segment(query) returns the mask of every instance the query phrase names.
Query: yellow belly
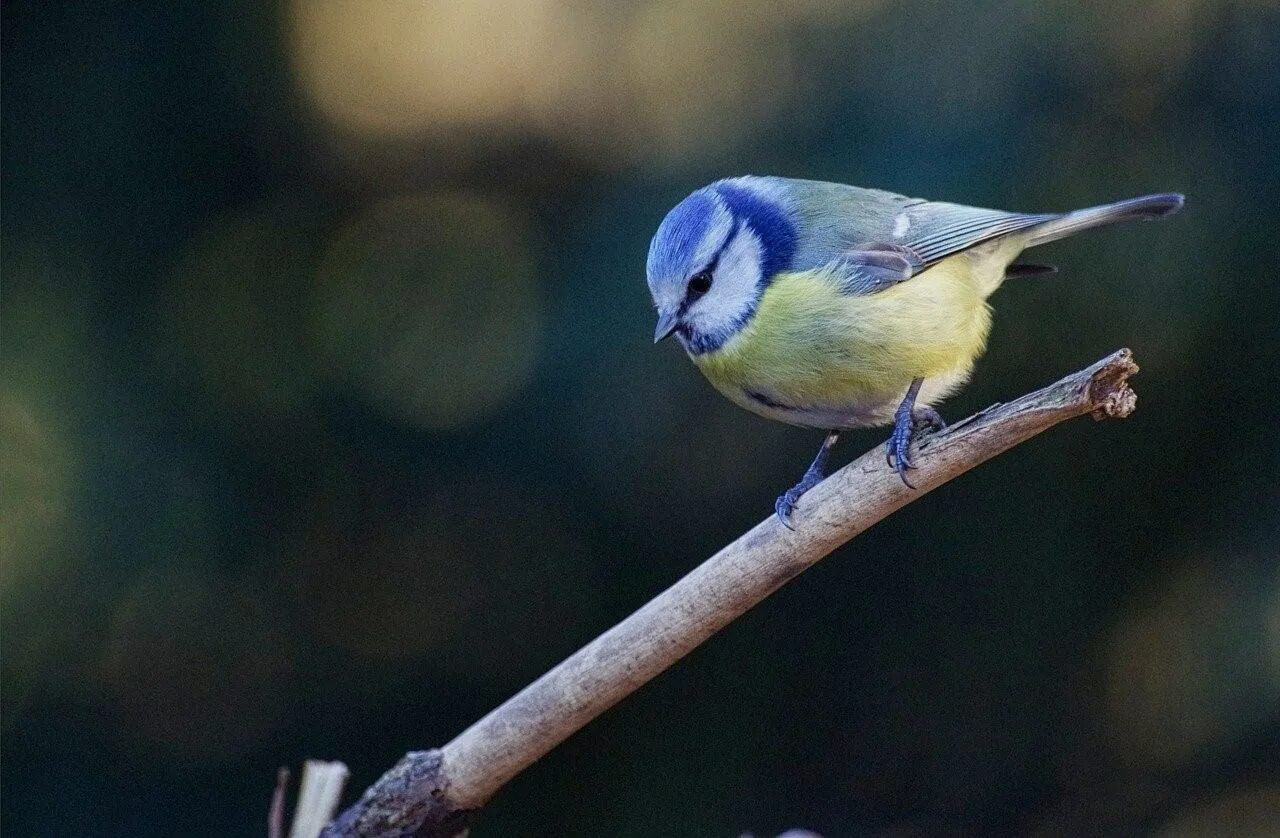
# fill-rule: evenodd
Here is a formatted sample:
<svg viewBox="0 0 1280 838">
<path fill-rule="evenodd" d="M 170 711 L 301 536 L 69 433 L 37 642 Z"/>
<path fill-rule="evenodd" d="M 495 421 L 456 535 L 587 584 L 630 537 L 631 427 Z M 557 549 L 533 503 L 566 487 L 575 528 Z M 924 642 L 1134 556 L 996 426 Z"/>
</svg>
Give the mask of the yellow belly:
<svg viewBox="0 0 1280 838">
<path fill-rule="evenodd" d="M 990 312 L 984 298 L 1000 283 L 987 275 L 996 269 L 1003 276 L 1004 264 L 994 265 L 985 253 L 981 261 L 970 254 L 961 254 L 939 263 L 920 275 L 881 292 L 863 296 L 845 294 L 823 271 L 785 274 L 776 277 L 762 297 L 751 322 L 715 352 L 692 356 L 694 362 L 717 389 L 740 406 L 766 417 L 808 427 L 827 428 L 861 427 L 887 423 L 913 378 L 925 378 L 919 404 L 930 404 L 963 382 L 983 349 L 990 326 Z"/>
</svg>

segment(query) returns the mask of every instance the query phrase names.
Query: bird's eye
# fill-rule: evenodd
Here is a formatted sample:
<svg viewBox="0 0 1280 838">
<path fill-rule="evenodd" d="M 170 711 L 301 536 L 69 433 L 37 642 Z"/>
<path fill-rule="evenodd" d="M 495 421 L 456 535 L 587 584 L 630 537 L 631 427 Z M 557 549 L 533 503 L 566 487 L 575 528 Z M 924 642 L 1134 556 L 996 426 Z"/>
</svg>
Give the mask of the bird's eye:
<svg viewBox="0 0 1280 838">
<path fill-rule="evenodd" d="M 695 297 L 700 296 L 708 292 L 712 284 L 712 275 L 710 271 L 703 270 L 694 275 L 690 280 L 688 286 L 689 295 Z"/>
</svg>

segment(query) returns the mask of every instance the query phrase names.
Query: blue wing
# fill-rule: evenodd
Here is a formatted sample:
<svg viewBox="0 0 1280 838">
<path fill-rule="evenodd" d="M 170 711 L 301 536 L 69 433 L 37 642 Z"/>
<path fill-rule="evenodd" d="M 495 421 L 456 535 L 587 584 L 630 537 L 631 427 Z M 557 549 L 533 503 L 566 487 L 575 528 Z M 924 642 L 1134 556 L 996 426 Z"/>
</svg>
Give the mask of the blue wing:
<svg viewBox="0 0 1280 838">
<path fill-rule="evenodd" d="M 1019 239 L 1022 248 L 1035 246 L 1092 228 L 1126 220 L 1162 218 L 1183 207 L 1184 197 L 1177 193 L 1152 194 L 1064 213 L 1017 213 L 906 197 L 895 193 L 831 183 L 773 177 L 734 178 L 736 184 L 784 208 L 796 241 L 787 240 L 787 265 L 790 270 L 830 269 L 850 293 L 873 293 L 910 278 L 946 258 L 992 240 L 1026 231 Z"/>
<path fill-rule="evenodd" d="M 865 249 L 848 251 L 824 267 L 836 280 L 846 294 L 864 295 L 878 292 L 909 279 L 923 267 L 915 253 L 906 248 L 896 248 L 890 245 L 876 245 Z"/>
<path fill-rule="evenodd" d="M 1058 218 L 1059 214 L 1027 214 L 977 208 L 939 202 L 928 202 L 908 209 L 905 215 L 907 227 L 901 243 L 917 253 L 926 267 L 950 256 L 996 238 L 1040 225 Z"/>
<path fill-rule="evenodd" d="M 945 258 L 996 238 L 1059 219 L 1061 214 L 1028 214 L 972 207 L 907 197 L 886 191 L 822 182 L 769 177 L 747 179 L 754 187 L 789 206 L 800 234 L 791 268 L 803 271 L 830 265 L 854 252 L 873 253 L 887 250 L 907 254 L 915 275 Z M 864 257 L 855 258 L 849 263 L 865 273 Z"/>
</svg>

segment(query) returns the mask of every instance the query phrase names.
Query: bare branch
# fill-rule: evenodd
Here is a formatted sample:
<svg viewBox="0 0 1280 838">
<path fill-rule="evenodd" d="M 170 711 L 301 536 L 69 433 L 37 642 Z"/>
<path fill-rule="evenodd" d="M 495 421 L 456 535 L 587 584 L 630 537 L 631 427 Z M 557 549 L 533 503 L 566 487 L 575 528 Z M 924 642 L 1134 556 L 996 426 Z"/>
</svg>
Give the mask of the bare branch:
<svg viewBox="0 0 1280 838">
<path fill-rule="evenodd" d="M 290 775 L 290 770 L 284 766 L 278 769 L 275 789 L 272 796 L 267 819 L 267 838 L 284 838 L 285 799 Z"/>
<path fill-rule="evenodd" d="M 1128 349 L 1119 350 L 1088 368 L 1007 404 L 997 404 L 921 442 L 912 478 L 917 490 L 906 488 L 886 462 L 883 447 L 876 447 L 804 495 L 793 519 L 794 533 L 770 516 L 616 626 L 598 637 L 459 735 L 442 749 L 410 753 L 324 831 L 324 836 L 394 836 L 430 838 L 465 834 L 470 818 L 499 789 L 523 769 L 834 549 L 930 490 L 1064 420 L 1089 413 L 1096 418 L 1123 418 L 1134 409 L 1135 397 L 1126 380 L 1138 370 Z"/>
<path fill-rule="evenodd" d="M 330 821 L 340 801 L 342 791 L 349 774 L 346 764 L 334 761 L 307 760 L 304 765 L 299 796 L 290 832 L 288 838 L 316 838 Z"/>
</svg>

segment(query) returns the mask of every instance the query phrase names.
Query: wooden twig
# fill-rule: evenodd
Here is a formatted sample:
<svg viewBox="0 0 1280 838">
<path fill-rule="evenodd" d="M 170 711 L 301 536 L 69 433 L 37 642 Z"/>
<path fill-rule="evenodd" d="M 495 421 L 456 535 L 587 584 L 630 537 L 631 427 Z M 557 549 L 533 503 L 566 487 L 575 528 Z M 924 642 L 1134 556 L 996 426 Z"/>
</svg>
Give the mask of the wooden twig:
<svg viewBox="0 0 1280 838">
<path fill-rule="evenodd" d="M 1126 379 L 1138 371 L 1129 350 L 1122 349 L 1061 381 L 1009 403 L 995 405 L 921 442 L 911 480 L 918 489 L 908 489 L 886 463 L 883 445 L 871 450 L 806 494 L 795 511 L 792 532 L 770 516 L 616 626 L 601 635 L 439 749 L 409 753 L 324 831 L 326 838 L 389 836 L 424 838 L 464 835 L 472 816 L 502 785 L 580 728 L 645 683 L 798 574 L 859 533 L 939 485 L 1066 419 L 1089 413 L 1098 419 L 1128 416 L 1136 403 Z"/>
<path fill-rule="evenodd" d="M 267 838 L 284 838 L 285 800 L 291 771 L 286 767 L 280 767 L 277 772 L 276 784 L 268 811 L 267 828 Z"/>
<path fill-rule="evenodd" d="M 288 838 L 316 838 L 330 821 L 340 801 L 342 791 L 349 773 L 346 765 L 341 762 L 332 761 L 306 760 L 304 767 L 297 805 Z"/>
</svg>

